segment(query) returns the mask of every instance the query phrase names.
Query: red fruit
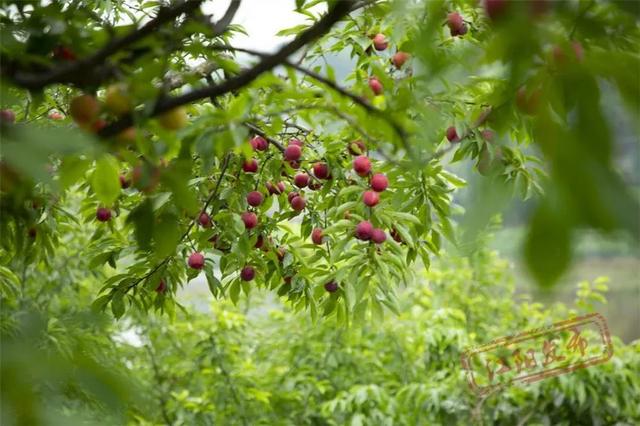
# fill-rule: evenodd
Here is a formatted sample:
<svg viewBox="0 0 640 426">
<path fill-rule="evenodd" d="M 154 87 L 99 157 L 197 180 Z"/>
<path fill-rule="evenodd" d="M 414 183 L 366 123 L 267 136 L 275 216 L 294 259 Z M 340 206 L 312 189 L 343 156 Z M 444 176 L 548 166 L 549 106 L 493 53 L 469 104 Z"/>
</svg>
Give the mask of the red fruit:
<svg viewBox="0 0 640 426">
<path fill-rule="evenodd" d="M 258 235 L 256 242 L 254 246 L 254 248 L 258 248 L 259 249 L 263 247 L 264 243 L 264 238 L 261 233 L 260 235 Z"/>
<path fill-rule="evenodd" d="M 313 166 L 313 172 L 315 177 L 319 179 L 327 179 L 330 177 L 330 173 L 329 168 L 327 164 L 323 162 L 316 162 Z"/>
<path fill-rule="evenodd" d="M 2 109 L 4 110 L 0 110 L 0 123 L 3 124 L 13 124 L 15 121 L 15 114 L 12 110 L 6 109 Z"/>
<path fill-rule="evenodd" d="M 464 24 L 464 21 L 461 15 L 457 12 L 452 12 L 447 15 L 447 25 L 453 34 L 454 30 L 456 32 L 460 30 Z"/>
<path fill-rule="evenodd" d="M 370 173 L 371 167 L 371 162 L 367 156 L 362 155 L 355 158 L 353 162 L 353 168 L 356 173 L 360 176 L 365 176 Z"/>
<path fill-rule="evenodd" d="M 269 146 L 269 142 L 265 139 L 261 137 L 259 142 L 258 149 L 258 150 L 263 151 L 267 150 Z"/>
<path fill-rule="evenodd" d="M 566 57 L 563 48 L 557 45 L 554 45 L 552 49 L 552 56 L 555 63 L 559 65 L 563 65 L 565 62 Z"/>
<path fill-rule="evenodd" d="M 319 245 L 323 243 L 323 230 L 320 228 L 314 228 L 311 234 L 311 238 L 314 244 L 315 244 Z"/>
<path fill-rule="evenodd" d="M 202 253 L 198 252 L 194 252 L 189 256 L 188 261 L 188 266 L 194 269 L 198 270 L 203 268 L 205 261 L 204 255 Z"/>
<path fill-rule="evenodd" d="M 383 86 L 381 82 L 375 77 L 371 77 L 368 82 L 370 88 L 374 93 L 375 95 L 379 95 L 383 93 Z"/>
<path fill-rule="evenodd" d="M 245 225 L 246 230 L 247 229 L 251 229 L 257 226 L 258 222 L 258 218 L 256 214 L 252 212 L 245 212 L 241 214 L 241 218 Z"/>
<path fill-rule="evenodd" d="M 276 251 L 276 255 L 279 261 L 283 261 L 286 254 L 286 251 L 284 247 L 278 247 Z"/>
<path fill-rule="evenodd" d="M 97 119 L 91 126 L 91 128 L 94 133 L 96 133 L 100 132 L 103 128 L 107 126 L 107 124 L 106 120 L 101 119 Z"/>
<path fill-rule="evenodd" d="M 318 190 L 322 188 L 322 184 L 320 182 L 316 181 L 311 181 L 308 186 L 310 190 Z"/>
<path fill-rule="evenodd" d="M 294 183 L 296 187 L 302 188 L 306 187 L 309 183 L 309 177 L 310 176 L 305 173 L 299 173 L 295 175 L 294 179 Z"/>
<path fill-rule="evenodd" d="M 298 139 L 297 138 L 293 138 L 289 141 L 289 145 L 296 145 L 302 148 L 304 145 L 304 143 Z"/>
<path fill-rule="evenodd" d="M 383 243 L 386 239 L 386 235 L 384 231 L 380 229 L 376 228 L 375 230 L 374 228 L 371 234 L 371 239 L 374 243 L 379 244 Z"/>
<path fill-rule="evenodd" d="M 131 144 L 135 142 L 136 141 L 137 133 L 135 128 L 133 127 L 129 127 L 119 133 L 116 137 L 117 141 L 124 144 Z"/>
<path fill-rule="evenodd" d="M 537 89 L 528 94 L 526 88 L 523 86 L 518 89 L 516 96 L 516 105 L 523 113 L 531 115 L 535 114 L 539 106 L 541 91 Z"/>
<path fill-rule="evenodd" d="M 577 41 L 573 41 L 571 45 L 574 52 L 577 60 L 579 61 L 577 62 L 582 62 L 584 58 L 584 50 L 581 43 Z"/>
<path fill-rule="evenodd" d="M 487 129 L 481 131 L 481 135 L 485 141 L 491 141 L 494 139 L 495 135 L 496 134 L 492 131 Z"/>
<path fill-rule="evenodd" d="M 283 182 L 279 182 L 275 185 L 270 182 L 267 182 L 266 185 L 269 194 L 274 195 L 272 194 L 278 195 L 282 193 L 286 190 L 285 186 Z"/>
<path fill-rule="evenodd" d="M 251 206 L 256 207 L 262 204 L 264 198 L 261 192 L 257 191 L 253 191 L 249 193 L 248 194 L 246 198 L 247 199 L 247 203 Z"/>
<path fill-rule="evenodd" d="M 100 111 L 100 106 L 97 100 L 92 95 L 82 95 L 72 99 L 69 109 L 69 112 L 73 119 L 79 124 L 90 124 L 96 119 Z"/>
<path fill-rule="evenodd" d="M 290 203 L 293 210 L 297 211 L 301 211 L 305 208 L 306 202 L 304 198 L 300 196 L 297 196 L 292 199 Z"/>
<path fill-rule="evenodd" d="M 373 191 L 365 191 L 363 194 L 363 200 L 364 204 L 370 207 L 372 207 L 378 204 L 379 202 L 379 195 L 377 192 Z"/>
<path fill-rule="evenodd" d="M 349 153 L 352 155 L 362 155 L 366 153 L 366 147 L 365 143 L 361 140 L 355 140 L 351 142 L 350 142 L 348 146 Z"/>
<path fill-rule="evenodd" d="M 288 194 L 288 200 L 291 204 L 292 199 L 299 196 L 299 193 L 294 191 L 293 191 Z"/>
<path fill-rule="evenodd" d="M 101 222 L 105 222 L 110 220 L 112 215 L 110 209 L 103 207 L 99 207 L 96 212 L 96 216 L 97 220 Z"/>
<path fill-rule="evenodd" d="M 131 182 L 124 176 L 126 175 L 121 174 L 119 177 L 120 184 L 122 189 L 126 189 L 130 187 Z"/>
<path fill-rule="evenodd" d="M 245 266 L 241 271 L 240 276 L 243 281 L 250 281 L 254 279 L 255 275 L 255 271 L 253 267 L 251 266 Z"/>
<path fill-rule="evenodd" d="M 267 191 L 269 195 L 273 195 L 278 193 L 276 187 L 270 182 L 266 182 L 265 184 Z"/>
<path fill-rule="evenodd" d="M 332 281 L 325 284 L 324 285 L 325 290 L 330 293 L 333 293 L 337 291 L 339 287 L 337 283 L 334 281 Z"/>
<path fill-rule="evenodd" d="M 371 187 L 374 191 L 379 192 L 383 192 L 388 186 L 388 180 L 386 176 L 384 174 L 378 173 L 373 176 L 371 180 Z"/>
<path fill-rule="evenodd" d="M 161 177 L 161 172 L 160 168 L 151 165 L 147 163 L 142 163 L 134 167 L 131 176 L 133 185 L 138 189 L 146 193 L 153 192 L 158 185 Z"/>
<path fill-rule="evenodd" d="M 52 111 L 48 114 L 48 118 L 52 120 L 62 120 L 64 119 L 64 115 L 57 111 Z"/>
<path fill-rule="evenodd" d="M 211 218 L 206 212 L 201 212 L 198 219 L 199 222 L 202 227 L 207 228 L 211 227 L 212 223 Z"/>
<path fill-rule="evenodd" d="M 490 115 L 492 111 L 492 107 L 488 107 L 481 111 L 481 112 L 476 120 L 474 124 L 475 126 L 479 126 L 485 123 Z"/>
<path fill-rule="evenodd" d="M 75 61 L 77 58 L 74 52 L 69 48 L 65 46 L 58 46 L 54 48 L 53 53 L 54 58 L 60 60 L 71 61 Z"/>
<path fill-rule="evenodd" d="M 407 52 L 399 51 L 397 53 L 393 55 L 392 60 L 393 63 L 396 68 L 399 69 L 403 66 L 406 61 L 409 60 L 410 56 Z"/>
<path fill-rule="evenodd" d="M 447 24 L 450 30 L 451 35 L 454 36 L 463 35 L 467 33 L 467 27 L 461 15 L 457 12 L 450 12 L 447 17 Z"/>
<path fill-rule="evenodd" d="M 374 36 L 373 41 L 374 48 L 378 51 L 383 51 L 388 47 L 388 43 L 384 34 L 379 33 Z"/>
<path fill-rule="evenodd" d="M 165 282 L 163 281 L 165 280 L 160 280 L 159 284 L 158 285 L 155 290 L 158 293 L 163 293 L 165 292 L 167 287 Z"/>
<path fill-rule="evenodd" d="M 302 154 L 302 150 L 300 146 L 296 145 L 288 145 L 284 152 L 284 158 L 288 161 L 294 161 L 299 160 Z"/>
<path fill-rule="evenodd" d="M 243 170 L 248 173 L 253 173 L 257 172 L 258 168 L 258 163 L 256 159 L 249 159 L 251 160 L 246 160 L 243 165 Z"/>
<path fill-rule="evenodd" d="M 291 168 L 296 169 L 296 170 L 300 168 L 300 161 L 290 161 L 289 164 Z"/>
<path fill-rule="evenodd" d="M 250 140 L 250 143 L 253 149 L 259 151 L 264 151 L 268 149 L 268 144 L 267 140 L 260 136 L 256 136 Z"/>
<path fill-rule="evenodd" d="M 505 12 L 507 8 L 508 4 L 507 0 L 484 0 L 484 7 L 485 11 L 489 18 L 495 21 L 501 17 Z"/>
<path fill-rule="evenodd" d="M 356 226 L 355 231 L 355 236 L 359 239 L 365 241 L 369 240 L 371 238 L 373 230 L 373 225 L 368 221 L 362 221 Z"/>
<path fill-rule="evenodd" d="M 460 139 L 454 126 L 450 126 L 446 131 L 446 138 L 447 138 L 449 142 L 454 143 L 459 141 Z"/>
</svg>

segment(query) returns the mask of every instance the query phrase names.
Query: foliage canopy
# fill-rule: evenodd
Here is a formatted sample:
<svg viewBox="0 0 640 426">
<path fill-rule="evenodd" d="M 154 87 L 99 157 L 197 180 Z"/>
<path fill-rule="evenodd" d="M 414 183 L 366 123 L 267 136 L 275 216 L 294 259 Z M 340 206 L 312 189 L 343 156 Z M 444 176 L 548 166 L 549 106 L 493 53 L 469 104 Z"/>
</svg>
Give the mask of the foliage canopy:
<svg viewBox="0 0 640 426">
<path fill-rule="evenodd" d="M 287 40 L 272 52 L 259 52 L 233 45 L 246 30 L 232 21 L 242 1 L 232 0 L 221 17 L 206 14 L 207 1 L 4 0 L 0 9 L 0 133 L 0 276 L 3 337 L 17 337 L 3 346 L 3 376 L 16 386 L 10 401 L 14 417 L 32 425 L 58 401 L 40 406 L 29 381 L 12 373 L 34 358 L 20 359 L 27 349 L 48 357 L 45 370 L 34 373 L 75 417 L 93 404 L 142 423 L 227 423 L 258 418 L 267 424 L 285 415 L 295 424 L 321 424 L 330 412 L 338 423 L 412 423 L 427 408 L 430 423 L 448 423 L 451 417 L 512 423 L 517 420 L 516 407 L 531 407 L 531 418 L 541 422 L 612 422 L 638 418 L 638 411 L 622 396 L 627 388 L 638 394 L 638 349 L 621 345 L 620 363 L 561 380 L 563 393 L 543 383 L 529 393 L 510 390 L 506 403 L 486 402 L 491 409 L 478 415 L 455 367 L 461 348 L 485 336 L 514 331 L 496 318 L 524 327 L 535 319 L 569 313 L 562 307 L 549 311 L 524 303 L 516 314 L 511 299 L 491 296 L 503 279 L 494 259 L 482 249 L 483 230 L 511 197 L 534 202 L 523 252 L 531 273 L 542 286 L 553 285 L 572 262 L 575 231 L 587 228 L 614 235 L 640 236 L 638 198 L 614 163 L 617 131 L 606 112 L 611 98 L 633 114 L 640 108 L 638 3 L 621 1 L 452 1 L 296 0 L 295 8 L 308 22 L 279 32 Z M 310 318 L 282 314 L 251 330 L 237 304 L 259 290 L 268 290 Z M 133 365 L 147 367 L 142 374 L 159 382 L 154 394 L 161 415 L 144 410 L 145 402 L 131 400 L 119 407 L 128 382 L 108 370 L 127 371 Z M 217 321 L 194 312 L 189 322 L 176 299 L 178 290 L 201 274 L 214 297 Z M 467 211 L 459 205 L 458 190 L 468 184 L 448 166 L 453 163 L 465 164 L 480 176 Z M 123 349 L 108 333 L 143 326 L 147 352 Z M 469 255 L 470 260 L 431 271 L 429 266 L 447 248 Z M 265 339 L 270 331 L 295 324 L 307 339 Z M 334 316 L 340 325 L 360 323 L 360 331 L 314 328 L 314 321 Z M 422 280 L 425 267 L 432 286 L 411 286 L 400 295 L 399 287 Z M 398 316 L 398 326 L 378 324 L 388 310 Z M 186 334 L 182 342 L 162 340 L 163 332 Z M 161 350 L 175 369 L 169 372 L 156 360 Z M 263 354 L 271 350 L 290 361 L 286 366 Z M 184 391 L 166 400 L 167 391 L 179 382 Z M 337 353 L 345 332 L 353 349 Z M 285 380 L 280 373 L 292 363 L 300 367 Z M 168 325 L 150 312 L 156 310 L 177 321 Z M 197 353 L 197 364 L 181 363 L 183 355 Z M 618 390 L 609 398 L 597 393 L 604 386 Z M 327 355 L 323 361 L 303 355 L 316 351 Z M 111 324 L 101 312 L 110 312 L 121 324 Z M 436 378 L 437 385 L 417 383 L 426 376 Z M 221 410 L 209 414 L 212 397 Z M 221 379 L 230 392 L 217 393 Z M 358 381 L 372 365 L 369 381 Z M 538 414 L 540 406 L 548 406 L 551 414 Z M 70 362 L 80 367 L 65 376 Z M 227 364 L 243 377 L 231 377 Z M 92 304 L 93 314 L 77 304 Z M 388 389 L 372 384 L 384 379 Z"/>
</svg>

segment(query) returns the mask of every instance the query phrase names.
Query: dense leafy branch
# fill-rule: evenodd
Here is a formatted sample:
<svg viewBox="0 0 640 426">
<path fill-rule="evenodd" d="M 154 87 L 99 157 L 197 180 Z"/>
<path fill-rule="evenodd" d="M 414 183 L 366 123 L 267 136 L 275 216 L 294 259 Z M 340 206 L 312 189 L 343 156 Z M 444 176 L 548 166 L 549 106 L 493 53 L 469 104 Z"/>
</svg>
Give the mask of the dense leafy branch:
<svg viewBox="0 0 640 426">
<path fill-rule="evenodd" d="M 205 212 L 213 200 L 218 196 L 221 184 L 231 160 L 232 156 L 232 153 L 228 153 L 224 159 L 221 167 L 220 174 L 212 191 L 202 207 L 202 212 Z M 167 256 L 147 273 L 133 282 L 126 288 L 125 293 L 129 291 L 151 276 L 163 266 L 171 260 L 172 255 Z M 187 228 L 181 236 L 178 243 L 182 242 L 189 234 L 197 222 L 198 218 L 197 217 L 192 220 Z"/>
<path fill-rule="evenodd" d="M 89 82 L 99 82 L 108 77 L 112 71 L 109 67 L 101 67 L 109 57 L 154 33 L 163 25 L 174 20 L 184 14 L 188 15 L 192 13 L 199 7 L 203 0 L 187 0 L 172 7 L 160 8 L 156 17 L 141 27 L 120 38 L 114 38 L 105 46 L 89 57 L 82 59 L 44 71 L 33 73 L 16 68 L 12 61 L 4 61 L 10 65 L 3 67 L 2 74 L 7 76 L 17 85 L 30 90 L 40 90 L 49 85 L 56 83 L 75 84 L 82 87 Z M 229 9 L 235 13 L 235 6 L 233 2 Z"/>
<path fill-rule="evenodd" d="M 326 14 L 312 26 L 300 34 L 292 41 L 273 54 L 264 57 L 259 63 L 237 75 L 226 80 L 219 84 L 198 89 L 192 91 L 180 96 L 163 98 L 157 103 L 148 117 L 153 117 L 183 105 L 188 104 L 206 98 L 215 98 L 239 89 L 250 84 L 263 73 L 271 70 L 285 61 L 291 55 L 302 47 L 327 33 L 333 25 L 351 11 L 351 1 L 340 1 Z M 134 120 L 132 114 L 123 117 L 118 121 L 104 128 L 99 134 L 103 137 L 114 136 L 132 125 Z"/>
</svg>

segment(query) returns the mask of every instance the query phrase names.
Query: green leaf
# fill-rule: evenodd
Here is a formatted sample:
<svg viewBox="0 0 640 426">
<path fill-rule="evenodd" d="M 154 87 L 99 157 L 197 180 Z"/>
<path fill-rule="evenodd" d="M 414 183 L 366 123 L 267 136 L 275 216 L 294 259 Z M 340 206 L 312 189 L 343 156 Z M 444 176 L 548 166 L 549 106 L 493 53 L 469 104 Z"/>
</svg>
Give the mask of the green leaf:
<svg viewBox="0 0 640 426">
<path fill-rule="evenodd" d="M 191 161 L 179 160 L 174 162 L 171 168 L 167 173 L 163 173 L 163 181 L 171 190 L 173 197 L 174 204 L 180 209 L 184 209 L 188 214 L 196 214 L 199 210 L 199 204 L 195 192 L 189 186 L 189 181 L 191 178 Z"/>
<path fill-rule="evenodd" d="M 241 288 L 240 283 L 241 282 L 237 279 L 232 282 L 232 283 L 229 288 L 229 296 L 234 305 L 237 305 Z"/>
<path fill-rule="evenodd" d="M 562 219 L 562 215 L 555 214 L 548 204 L 541 204 L 534 214 L 530 224 L 530 228 L 524 246 L 524 255 L 528 268 L 538 283 L 543 286 L 553 285 L 567 268 L 572 258 L 569 226 Z"/>
<path fill-rule="evenodd" d="M 91 163 L 88 159 L 77 157 L 67 157 L 62 161 L 59 172 L 60 182 L 63 191 L 65 190 L 82 178 Z"/>
<path fill-rule="evenodd" d="M 99 297 L 92 303 L 91 307 L 94 312 L 100 312 L 104 311 L 109 302 L 112 298 L 112 297 L 109 293 L 108 295 L 104 295 Z"/>
<path fill-rule="evenodd" d="M 127 218 L 127 222 L 134 223 L 134 232 L 137 243 L 141 250 L 148 250 L 151 246 L 151 240 L 154 228 L 155 219 L 153 212 L 153 204 L 150 199 L 146 199 L 132 211 Z"/>
<path fill-rule="evenodd" d="M 115 318 L 118 319 L 124 315 L 125 309 L 124 298 L 123 300 L 124 294 L 118 291 L 113 297 L 111 302 L 111 306 L 112 312 Z"/>
<path fill-rule="evenodd" d="M 96 162 L 96 167 L 92 175 L 91 183 L 92 188 L 100 202 L 107 206 L 111 206 L 119 196 L 121 191 L 119 179 L 119 170 L 117 161 L 112 155 L 105 155 Z"/>
<path fill-rule="evenodd" d="M 284 29 L 280 31 L 275 35 L 280 36 L 296 35 L 301 32 L 308 28 L 308 25 L 304 24 L 301 24 L 290 28 Z"/>
<path fill-rule="evenodd" d="M 169 213 L 165 213 L 159 217 L 153 229 L 154 250 L 157 257 L 162 258 L 174 253 L 182 233 L 177 216 Z"/>
</svg>

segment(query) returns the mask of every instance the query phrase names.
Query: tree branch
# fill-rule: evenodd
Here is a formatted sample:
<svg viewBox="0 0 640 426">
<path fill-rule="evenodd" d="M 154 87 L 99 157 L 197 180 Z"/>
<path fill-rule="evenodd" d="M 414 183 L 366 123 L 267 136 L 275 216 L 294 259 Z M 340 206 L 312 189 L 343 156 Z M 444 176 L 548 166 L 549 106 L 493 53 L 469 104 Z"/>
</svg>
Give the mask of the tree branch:
<svg viewBox="0 0 640 426">
<path fill-rule="evenodd" d="M 333 81 L 294 62 L 287 60 L 282 62 L 283 64 L 296 70 L 327 86 L 341 95 L 348 98 L 368 112 L 381 118 L 388 123 L 400 139 L 407 153 L 411 154 L 411 148 L 408 141 L 408 137 L 406 132 L 399 123 L 389 116 L 389 114 L 373 106 L 365 100 L 342 87 Z M 239 48 L 227 45 L 211 46 L 216 50 L 225 50 L 242 52 L 261 57 L 267 56 L 267 54 L 253 50 L 244 48 Z"/>
<path fill-rule="evenodd" d="M 168 402 L 166 398 L 164 393 L 164 389 L 162 389 L 163 382 L 161 372 L 154 353 L 151 347 L 152 344 L 150 340 L 149 343 L 144 346 L 149 355 L 153 371 L 153 375 L 155 380 L 160 388 L 158 395 L 160 403 L 161 414 L 163 418 L 167 425 L 171 425 L 172 421 L 167 410 Z"/>
<path fill-rule="evenodd" d="M 213 25 L 214 35 L 219 35 L 223 33 L 230 24 L 234 17 L 241 4 L 241 0 L 232 0 L 230 4 L 222 18 L 217 22 Z"/>
<path fill-rule="evenodd" d="M 484 123 L 484 122 L 489 115 L 493 111 L 493 107 L 487 107 L 484 111 L 480 116 L 473 124 L 469 130 L 464 134 L 460 136 L 458 141 L 454 143 L 450 143 L 447 147 L 435 152 L 434 154 L 427 158 L 424 162 L 429 163 L 434 160 L 438 159 L 446 154 L 457 146 L 459 142 L 461 142 L 468 137 L 471 133 L 471 131 L 477 128 Z"/>
<path fill-rule="evenodd" d="M 206 98 L 215 98 L 249 85 L 263 73 L 271 70 L 285 61 L 292 54 L 302 47 L 327 33 L 335 23 L 348 14 L 353 1 L 345 0 L 337 2 L 331 10 L 312 26 L 300 34 L 293 40 L 274 54 L 263 57 L 261 61 L 254 66 L 235 76 L 230 78 L 219 84 L 195 90 L 180 96 L 164 98 L 157 103 L 148 117 L 153 117 L 180 106 Z M 106 127 L 99 133 L 101 137 L 112 137 L 133 124 L 133 115 L 128 115 L 123 117 L 118 121 Z"/>
<path fill-rule="evenodd" d="M 270 137 L 263 131 L 258 127 L 252 123 L 248 122 L 244 122 L 243 125 L 257 135 L 261 136 L 268 142 L 276 147 L 279 151 L 284 152 L 285 148 L 280 142 Z"/>
<path fill-rule="evenodd" d="M 108 73 L 105 69 L 97 70 L 98 66 L 104 63 L 108 57 L 150 35 L 167 22 L 174 21 L 179 15 L 192 13 L 199 7 L 203 0 L 187 0 L 171 8 L 160 8 L 156 17 L 141 27 L 122 37 L 113 39 L 93 55 L 43 72 L 35 73 L 17 71 L 10 77 L 15 84 L 30 90 L 40 90 L 48 85 L 56 83 L 64 83 L 81 84 L 87 81 L 101 80 L 107 77 Z"/>
<path fill-rule="evenodd" d="M 220 175 L 213 190 L 207 199 L 201 211 L 204 213 L 210 204 L 217 195 L 219 191 L 220 185 L 224 177 L 231 159 L 232 153 L 228 153 L 225 157 L 222 165 Z M 125 294 L 155 273 L 158 270 L 164 265 L 169 262 L 173 256 L 169 255 L 160 262 L 146 274 L 136 280 L 126 288 L 124 292 Z M 180 238 L 178 244 L 182 242 L 188 235 L 198 219 L 197 215 L 190 223 L 188 227 Z"/>
</svg>

